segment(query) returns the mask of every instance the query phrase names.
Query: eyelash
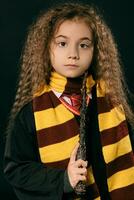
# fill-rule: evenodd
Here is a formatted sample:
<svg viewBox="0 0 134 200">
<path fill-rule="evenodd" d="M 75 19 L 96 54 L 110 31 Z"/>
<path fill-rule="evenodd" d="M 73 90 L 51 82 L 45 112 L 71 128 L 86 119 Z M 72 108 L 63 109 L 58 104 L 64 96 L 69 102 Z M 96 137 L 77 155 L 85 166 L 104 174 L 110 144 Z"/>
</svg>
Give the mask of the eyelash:
<svg viewBox="0 0 134 200">
<path fill-rule="evenodd" d="M 88 48 L 89 48 L 89 45 L 85 44 L 80 44 L 82 48 L 86 48 L 85 47 Z M 83 45 L 84 47 L 82 47 Z"/>
<path fill-rule="evenodd" d="M 57 43 L 59 47 L 64 47 L 68 44 L 65 42 L 59 42 Z M 83 49 L 88 48 L 89 48 L 90 45 L 89 45 L 82 43 L 80 44 L 81 48 L 85 48 Z M 62 45 L 63 44 L 65 45 Z M 85 47 L 82 47 L 83 46 Z"/>
<path fill-rule="evenodd" d="M 66 47 L 61 44 L 68 44 L 65 42 L 59 42 L 57 43 L 59 47 Z"/>
</svg>

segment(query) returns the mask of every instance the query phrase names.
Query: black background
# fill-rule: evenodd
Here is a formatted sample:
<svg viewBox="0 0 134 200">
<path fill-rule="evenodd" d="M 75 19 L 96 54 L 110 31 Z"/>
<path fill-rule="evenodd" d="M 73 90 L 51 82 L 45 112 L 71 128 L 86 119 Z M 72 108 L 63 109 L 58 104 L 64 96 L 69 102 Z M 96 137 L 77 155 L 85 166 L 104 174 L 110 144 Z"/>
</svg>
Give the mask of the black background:
<svg viewBox="0 0 134 200">
<path fill-rule="evenodd" d="M 1 0 L 0 5 L 0 200 L 15 200 L 17 199 L 14 194 L 12 189 L 7 182 L 4 177 L 2 170 L 2 160 L 4 149 L 4 141 L 3 137 L 8 116 L 11 106 L 13 102 L 16 89 L 16 84 L 19 68 L 19 59 L 24 42 L 28 27 L 38 14 L 40 10 L 49 8 L 50 6 L 54 6 L 60 2 L 68 2 L 61 0 L 62 1 L 42 0 Z M 133 61 L 134 55 L 134 9 L 133 0 L 91 0 L 83 1 L 85 0 L 81 1 L 87 3 L 92 3 L 98 6 L 105 19 L 105 20 L 111 29 L 118 46 L 119 51 L 123 62 L 125 75 L 130 91 L 134 93 L 134 59 Z M 79 2 L 77 1 L 70 1 L 73 2 Z"/>
</svg>

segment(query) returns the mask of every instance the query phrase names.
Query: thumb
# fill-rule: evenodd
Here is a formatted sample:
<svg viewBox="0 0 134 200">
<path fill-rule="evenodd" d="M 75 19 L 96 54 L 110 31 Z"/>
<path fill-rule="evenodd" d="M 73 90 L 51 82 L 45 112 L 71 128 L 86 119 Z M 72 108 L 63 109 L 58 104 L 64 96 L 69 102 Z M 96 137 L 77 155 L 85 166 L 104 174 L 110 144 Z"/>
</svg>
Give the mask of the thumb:
<svg viewBox="0 0 134 200">
<path fill-rule="evenodd" d="M 70 159 L 71 162 L 74 162 L 76 159 L 77 152 L 79 147 L 79 143 L 77 143 L 71 154 Z"/>
</svg>

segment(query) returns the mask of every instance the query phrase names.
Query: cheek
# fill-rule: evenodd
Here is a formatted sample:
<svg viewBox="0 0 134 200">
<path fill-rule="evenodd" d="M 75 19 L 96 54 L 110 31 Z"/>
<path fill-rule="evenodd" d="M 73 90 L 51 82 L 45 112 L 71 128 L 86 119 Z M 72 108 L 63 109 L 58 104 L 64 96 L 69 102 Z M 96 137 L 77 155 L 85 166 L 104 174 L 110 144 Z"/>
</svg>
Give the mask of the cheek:
<svg viewBox="0 0 134 200">
<path fill-rule="evenodd" d="M 59 51 L 55 49 L 55 50 L 52 51 L 50 55 L 51 55 L 51 59 L 56 60 L 59 56 L 60 58 L 61 52 L 59 52 Z"/>
<path fill-rule="evenodd" d="M 84 58 L 85 64 L 90 64 L 91 63 L 93 58 L 93 54 L 89 53 L 91 54 L 86 55 L 85 60 Z"/>
</svg>

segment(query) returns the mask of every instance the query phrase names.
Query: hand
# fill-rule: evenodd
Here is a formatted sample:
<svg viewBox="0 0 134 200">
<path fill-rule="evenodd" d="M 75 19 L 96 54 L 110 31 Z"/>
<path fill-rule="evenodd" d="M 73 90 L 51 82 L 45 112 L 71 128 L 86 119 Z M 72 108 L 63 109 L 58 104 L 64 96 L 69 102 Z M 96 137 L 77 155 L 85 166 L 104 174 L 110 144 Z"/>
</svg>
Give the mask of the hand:
<svg viewBox="0 0 134 200">
<path fill-rule="evenodd" d="M 72 153 L 71 154 L 70 160 L 67 168 L 68 175 L 70 183 L 73 188 L 76 186 L 79 181 L 86 181 L 87 179 L 87 161 L 85 161 L 81 159 L 76 160 L 77 151 L 79 146 L 79 144 L 77 144 L 74 149 Z"/>
</svg>

